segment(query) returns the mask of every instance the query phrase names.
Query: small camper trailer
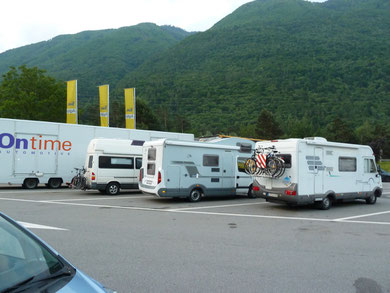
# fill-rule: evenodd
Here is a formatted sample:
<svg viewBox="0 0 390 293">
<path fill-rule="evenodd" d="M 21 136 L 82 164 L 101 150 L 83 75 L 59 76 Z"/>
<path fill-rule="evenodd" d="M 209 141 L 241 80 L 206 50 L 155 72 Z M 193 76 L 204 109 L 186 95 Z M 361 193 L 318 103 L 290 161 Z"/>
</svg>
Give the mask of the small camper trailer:
<svg viewBox="0 0 390 293">
<path fill-rule="evenodd" d="M 343 143 L 329 142 L 324 138 L 317 137 L 301 139 L 289 139 L 274 141 L 265 141 L 256 143 L 256 150 L 275 148 L 277 156 L 284 159 L 285 163 L 283 176 L 276 178 L 265 175 L 254 175 L 253 191 L 257 196 L 272 202 L 282 202 L 292 205 L 310 204 L 315 203 L 322 209 L 329 209 L 332 203 L 337 200 L 345 200 L 364 199 L 369 204 L 374 204 L 376 200 L 382 193 L 382 182 L 377 170 L 372 149 L 368 146 Z"/>
<path fill-rule="evenodd" d="M 250 157 L 255 144 L 250 140 L 234 138 L 227 138 L 225 139 L 218 139 L 212 142 L 193 142 L 177 141 L 165 139 L 161 140 L 146 142 L 143 147 L 141 175 L 139 187 L 142 192 L 149 194 L 153 194 L 159 197 L 171 197 L 187 198 L 193 202 L 199 201 L 204 196 L 224 196 L 242 194 L 246 194 L 250 197 L 253 197 L 252 190 L 252 177 L 245 173 L 244 166 L 246 159 Z"/>
</svg>

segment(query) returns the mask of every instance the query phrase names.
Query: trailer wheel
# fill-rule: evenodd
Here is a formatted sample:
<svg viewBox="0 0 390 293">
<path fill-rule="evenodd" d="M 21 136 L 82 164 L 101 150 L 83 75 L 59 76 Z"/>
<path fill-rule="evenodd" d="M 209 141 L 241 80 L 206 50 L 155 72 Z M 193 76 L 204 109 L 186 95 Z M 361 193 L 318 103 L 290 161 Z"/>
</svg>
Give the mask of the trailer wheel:
<svg viewBox="0 0 390 293">
<path fill-rule="evenodd" d="M 202 196 L 202 192 L 198 189 L 193 189 L 190 194 L 188 198 L 190 202 L 196 202 L 200 201 L 200 200 Z"/>
<path fill-rule="evenodd" d="M 34 178 L 26 178 L 23 183 L 23 187 L 27 189 L 35 189 L 38 185 L 38 179 Z"/>
<path fill-rule="evenodd" d="M 120 188 L 118 183 L 112 182 L 108 184 L 107 185 L 105 190 L 106 194 L 111 195 L 115 195 L 119 194 Z"/>
<path fill-rule="evenodd" d="M 326 197 L 324 197 L 322 201 L 318 203 L 318 208 L 322 210 L 326 210 L 330 209 L 332 203 L 330 197 L 328 196 Z"/>
<path fill-rule="evenodd" d="M 366 198 L 366 203 L 369 204 L 375 204 L 377 200 L 377 197 L 374 193 L 369 196 L 371 197 Z"/>
<path fill-rule="evenodd" d="M 48 182 L 48 187 L 52 189 L 56 189 L 60 187 L 62 183 L 62 179 L 60 178 L 51 178 Z"/>
<path fill-rule="evenodd" d="M 249 187 L 248 194 L 247 193 L 248 197 L 249 198 L 256 198 L 256 194 L 255 196 L 253 189 L 253 186 L 252 183 Z"/>
</svg>

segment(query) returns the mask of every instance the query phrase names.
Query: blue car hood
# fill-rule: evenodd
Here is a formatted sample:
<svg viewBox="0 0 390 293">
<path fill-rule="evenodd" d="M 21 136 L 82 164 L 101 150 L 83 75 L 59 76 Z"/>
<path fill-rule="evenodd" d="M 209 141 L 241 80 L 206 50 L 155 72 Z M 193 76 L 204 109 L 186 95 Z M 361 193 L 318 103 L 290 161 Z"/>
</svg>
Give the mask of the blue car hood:
<svg viewBox="0 0 390 293">
<path fill-rule="evenodd" d="M 75 275 L 70 282 L 65 285 L 65 286 L 58 291 L 60 293 L 72 293 L 87 292 L 85 293 L 91 292 L 106 293 L 106 291 L 102 285 L 96 281 L 79 270 L 77 270 Z"/>
</svg>

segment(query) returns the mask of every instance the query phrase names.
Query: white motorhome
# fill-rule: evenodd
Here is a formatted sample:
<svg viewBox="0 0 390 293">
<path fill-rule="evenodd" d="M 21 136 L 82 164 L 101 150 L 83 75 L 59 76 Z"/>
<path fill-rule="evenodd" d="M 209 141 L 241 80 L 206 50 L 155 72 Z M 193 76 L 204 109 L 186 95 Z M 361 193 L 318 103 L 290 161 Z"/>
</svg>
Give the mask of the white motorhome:
<svg viewBox="0 0 390 293">
<path fill-rule="evenodd" d="M 381 179 L 377 172 L 373 151 L 369 146 L 343 143 L 329 142 L 324 138 L 315 137 L 302 139 L 290 139 L 260 142 L 256 143 L 256 150 L 265 149 L 274 146 L 278 156 L 283 158 L 285 162 L 285 173 L 279 178 L 275 178 L 265 175 L 255 176 L 253 190 L 256 195 L 271 202 L 282 202 L 292 205 L 310 204 L 315 203 L 322 209 L 329 209 L 333 201 L 344 200 L 365 199 L 368 204 L 374 204 L 376 200 L 382 193 L 382 184 Z"/>
<path fill-rule="evenodd" d="M 74 168 L 80 168 L 84 164 L 88 145 L 91 140 L 95 138 L 113 138 L 137 140 L 142 140 L 146 141 L 163 138 L 168 138 L 189 141 L 194 141 L 194 134 L 173 133 L 154 131 L 125 129 L 71 124 L 35 121 L 20 120 L 0 118 L 0 160 L 1 164 L 0 173 L 0 184 L 21 184 L 27 188 L 35 188 L 39 182 L 46 184 L 51 188 L 56 188 L 60 187 L 62 183 L 70 182 L 76 171 Z"/>
<path fill-rule="evenodd" d="M 140 169 L 142 165 L 142 147 L 145 141 L 137 140 L 103 139 L 92 139 L 88 147 L 85 167 L 86 189 L 96 189 L 103 193 L 111 195 L 115 195 L 119 193 L 120 189 L 137 189 L 138 185 Z"/>
<path fill-rule="evenodd" d="M 234 138 L 225 139 L 217 139 L 212 142 L 193 142 L 177 141 L 165 139 L 161 140 L 146 142 L 143 147 L 143 156 L 141 172 L 141 180 L 139 187 L 143 193 L 155 195 L 159 197 L 171 197 L 187 198 L 193 202 L 199 201 L 204 196 L 222 196 L 242 194 L 246 194 L 252 198 L 252 178 L 244 172 L 244 164 L 247 158 L 251 156 L 251 152 L 255 144 L 250 140 Z"/>
</svg>

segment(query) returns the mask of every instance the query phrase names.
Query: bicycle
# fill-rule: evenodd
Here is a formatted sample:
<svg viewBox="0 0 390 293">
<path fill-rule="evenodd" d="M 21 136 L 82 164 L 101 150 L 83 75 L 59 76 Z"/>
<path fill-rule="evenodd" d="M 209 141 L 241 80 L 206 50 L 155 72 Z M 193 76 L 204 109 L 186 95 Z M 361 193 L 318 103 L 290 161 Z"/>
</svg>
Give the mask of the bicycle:
<svg viewBox="0 0 390 293">
<path fill-rule="evenodd" d="M 69 186 L 70 188 L 75 189 L 80 189 L 85 190 L 86 188 L 86 178 L 82 175 L 84 175 L 86 171 L 84 167 L 80 168 L 74 168 L 76 171 L 76 176 L 73 177 Z"/>
<path fill-rule="evenodd" d="M 264 176 L 275 178 L 279 178 L 284 174 L 285 170 L 285 164 L 284 160 L 276 155 L 278 152 L 274 146 L 269 147 L 256 149 L 251 157 L 246 160 L 245 165 L 245 172 L 251 175 Z"/>
</svg>

